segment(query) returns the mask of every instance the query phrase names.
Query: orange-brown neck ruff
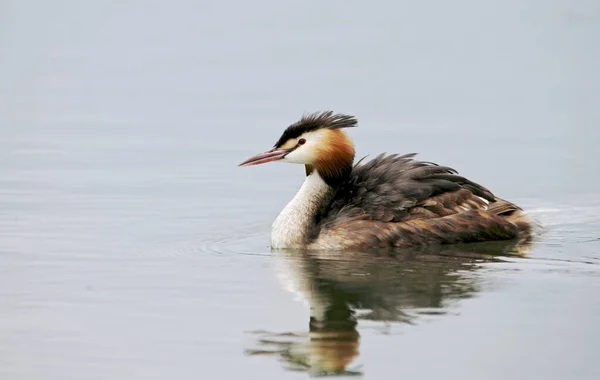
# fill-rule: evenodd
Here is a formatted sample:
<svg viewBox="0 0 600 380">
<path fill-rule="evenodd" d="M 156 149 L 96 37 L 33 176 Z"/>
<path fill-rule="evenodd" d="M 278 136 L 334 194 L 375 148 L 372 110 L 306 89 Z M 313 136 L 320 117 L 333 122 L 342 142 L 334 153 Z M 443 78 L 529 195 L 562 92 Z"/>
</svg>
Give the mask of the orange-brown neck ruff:
<svg viewBox="0 0 600 380">
<path fill-rule="evenodd" d="M 351 172 L 355 154 L 353 143 L 346 133 L 338 128 L 334 130 L 329 130 L 323 142 L 318 148 L 319 152 L 313 166 L 318 172 L 323 180 L 331 187 L 338 187 L 343 181 L 347 179 Z"/>
</svg>

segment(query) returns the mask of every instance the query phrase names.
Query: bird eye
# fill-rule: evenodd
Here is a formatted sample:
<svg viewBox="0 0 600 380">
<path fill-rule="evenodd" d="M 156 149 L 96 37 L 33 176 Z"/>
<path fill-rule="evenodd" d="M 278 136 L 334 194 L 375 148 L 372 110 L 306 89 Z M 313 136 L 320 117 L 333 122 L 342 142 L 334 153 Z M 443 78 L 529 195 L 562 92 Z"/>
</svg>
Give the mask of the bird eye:
<svg viewBox="0 0 600 380">
<path fill-rule="evenodd" d="M 306 143 L 306 139 L 302 138 L 298 140 L 298 144 L 301 145 L 305 144 Z"/>
</svg>

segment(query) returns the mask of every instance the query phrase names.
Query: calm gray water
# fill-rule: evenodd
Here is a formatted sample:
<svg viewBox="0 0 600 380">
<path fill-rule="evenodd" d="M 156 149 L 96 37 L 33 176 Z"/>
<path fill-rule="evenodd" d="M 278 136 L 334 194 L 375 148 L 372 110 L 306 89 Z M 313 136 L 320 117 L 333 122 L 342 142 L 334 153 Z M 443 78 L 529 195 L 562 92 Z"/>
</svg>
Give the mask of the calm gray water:
<svg viewBox="0 0 600 380">
<path fill-rule="evenodd" d="M 259 2 L 10 0 L 0 3 L 0 379 L 302 379 L 325 370 L 361 375 L 366 379 L 416 378 L 476 379 L 600 379 L 600 149 L 600 7 L 596 1 L 551 0 L 382 2 L 350 1 Z M 360 155 L 388 152 L 419 152 L 421 158 L 446 164 L 529 210 L 546 230 L 533 246 L 519 250 L 526 258 L 509 256 L 500 262 L 482 262 L 482 254 L 516 252 L 510 247 L 470 247 L 462 252 L 408 253 L 394 259 L 356 253 L 328 258 L 270 253 L 269 225 L 303 180 L 303 167 L 278 164 L 238 169 L 240 161 L 271 146 L 285 127 L 305 112 L 324 109 L 355 114 L 361 126 L 351 131 Z"/>
</svg>

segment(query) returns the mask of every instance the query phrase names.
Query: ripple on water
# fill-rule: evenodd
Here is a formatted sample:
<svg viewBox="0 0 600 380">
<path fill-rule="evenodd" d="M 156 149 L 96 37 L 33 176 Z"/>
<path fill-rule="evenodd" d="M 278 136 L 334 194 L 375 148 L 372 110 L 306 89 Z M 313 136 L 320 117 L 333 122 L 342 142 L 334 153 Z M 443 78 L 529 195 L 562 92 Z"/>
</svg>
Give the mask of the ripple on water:
<svg viewBox="0 0 600 380">
<path fill-rule="evenodd" d="M 586 264 L 597 264 L 600 260 L 600 253 L 597 248 L 600 238 L 597 233 L 600 229 L 600 202 L 591 196 L 569 201 L 569 203 L 532 201 L 524 203 L 524 207 L 542 227 L 542 231 L 528 255 L 529 259 L 544 260 L 551 262 L 576 262 Z M 236 223 L 219 223 L 223 225 L 233 225 L 233 227 L 223 227 L 209 228 L 195 236 L 171 241 L 149 241 L 133 250 L 134 257 L 182 257 L 203 254 L 232 255 L 256 255 L 263 256 L 270 255 L 269 237 L 270 221 L 253 222 L 242 225 L 237 220 Z"/>
<path fill-rule="evenodd" d="M 148 242 L 145 247 L 136 248 L 133 254 L 137 257 L 153 258 L 194 256 L 204 254 L 231 255 L 248 255 L 269 256 L 269 241 L 268 236 L 269 226 L 262 223 L 257 223 L 249 225 L 229 228 L 216 228 L 189 239 L 173 241 L 158 241 Z"/>
<path fill-rule="evenodd" d="M 536 245 L 529 257 L 541 260 L 576 262 L 583 264 L 596 264 L 600 258 L 600 207 L 600 198 L 596 194 L 565 199 L 549 201 L 539 201 L 525 202 L 524 207 L 542 226 L 542 233 L 536 240 Z"/>
</svg>

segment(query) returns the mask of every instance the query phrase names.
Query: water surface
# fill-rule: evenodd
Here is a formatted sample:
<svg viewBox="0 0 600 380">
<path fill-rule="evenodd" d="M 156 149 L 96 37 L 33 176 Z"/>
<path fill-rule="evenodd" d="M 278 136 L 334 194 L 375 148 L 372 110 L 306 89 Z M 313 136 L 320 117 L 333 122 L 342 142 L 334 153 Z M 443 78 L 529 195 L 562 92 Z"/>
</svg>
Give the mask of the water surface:
<svg viewBox="0 0 600 380">
<path fill-rule="evenodd" d="M 599 379 L 597 358 L 600 347 L 600 177 L 598 173 L 600 74 L 600 9 L 595 2 L 561 0 L 420 2 L 201 2 L 32 0 L 2 2 L 0 21 L 0 379 L 95 379 L 302 378 L 328 370 L 375 379 L 411 377 L 465 379 Z M 515 252 L 511 247 L 471 247 L 449 252 L 408 252 L 393 258 L 354 253 L 348 257 L 280 254 L 269 250 L 269 225 L 303 180 L 303 167 L 275 164 L 243 169 L 236 165 L 250 155 L 270 148 L 285 126 L 307 111 L 330 109 L 357 115 L 361 127 L 351 130 L 359 156 L 384 152 L 419 152 L 421 158 L 447 165 L 529 210 L 546 229 L 533 246 Z M 494 249 L 509 255 L 498 261 L 487 260 Z"/>
</svg>

